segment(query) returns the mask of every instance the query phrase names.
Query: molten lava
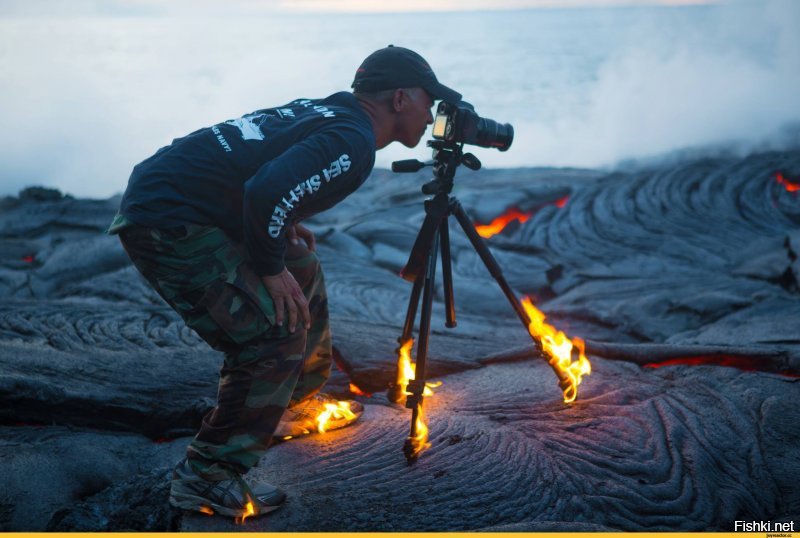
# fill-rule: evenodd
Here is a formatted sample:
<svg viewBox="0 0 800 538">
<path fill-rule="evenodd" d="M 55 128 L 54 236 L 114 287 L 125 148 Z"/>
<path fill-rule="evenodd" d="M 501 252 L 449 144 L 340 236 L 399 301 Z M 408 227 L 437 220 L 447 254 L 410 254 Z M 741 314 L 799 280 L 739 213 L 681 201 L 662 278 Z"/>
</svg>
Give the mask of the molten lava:
<svg viewBox="0 0 800 538">
<path fill-rule="evenodd" d="M 752 372 L 763 371 L 769 371 L 778 375 L 790 378 L 800 378 L 800 375 L 791 372 L 773 371 L 769 369 L 765 369 L 765 362 L 757 357 L 753 357 L 730 355 L 712 355 L 709 356 L 684 357 L 664 360 L 659 362 L 648 363 L 643 366 L 646 368 L 657 368 L 680 365 L 688 365 L 692 366 L 711 365 L 735 368 L 744 371 Z"/>
<path fill-rule="evenodd" d="M 573 402 L 577 396 L 577 388 L 583 376 L 591 374 L 591 365 L 585 355 L 584 341 L 579 338 L 568 339 L 567 335 L 544 322 L 546 315 L 536 308 L 529 297 L 524 297 L 521 302 L 530 320 L 528 329 L 530 334 L 538 343 L 542 351 L 548 357 L 548 362 L 555 371 L 560 381 L 560 385 L 563 391 L 565 403 Z M 577 356 L 573 361 L 573 353 Z"/>
<path fill-rule="evenodd" d="M 489 238 L 500 233 L 505 229 L 507 225 L 514 221 L 518 221 L 521 223 L 528 221 L 535 211 L 531 211 L 523 212 L 516 208 L 512 207 L 504 213 L 496 218 L 490 223 L 485 225 L 476 223 L 475 226 L 480 236 L 484 238 Z M 569 200 L 569 196 L 565 196 L 551 203 L 559 208 L 563 208 Z"/>
<path fill-rule="evenodd" d="M 399 351 L 397 372 L 398 372 L 396 383 L 400 390 L 401 394 L 409 394 L 406 389 L 409 382 L 415 378 L 415 364 L 411 359 L 411 349 L 414 343 L 414 339 L 408 339 L 401 347 Z M 427 422 L 423 410 L 423 403 L 418 404 L 418 413 L 415 425 L 416 436 L 409 438 L 412 448 L 412 457 L 416 457 L 424 450 L 430 447 L 428 440 L 428 431 Z M 430 389 L 441 386 L 442 382 L 426 382 L 425 387 L 423 392 L 423 396 L 431 396 L 435 393 Z"/>
<path fill-rule="evenodd" d="M 789 192 L 796 192 L 800 191 L 800 183 L 791 181 L 785 178 L 782 172 L 776 172 L 775 177 L 776 181 L 780 184 L 784 186 L 785 189 Z"/>
<path fill-rule="evenodd" d="M 511 208 L 490 223 L 485 225 L 476 224 L 476 229 L 481 237 L 485 238 L 489 238 L 501 232 L 507 225 L 516 220 L 522 223 L 526 222 L 533 214 L 533 212 L 522 212 L 515 208 Z"/>
<path fill-rule="evenodd" d="M 356 415 L 351 411 L 349 402 L 343 401 L 339 401 L 335 404 L 331 403 L 324 403 L 325 409 L 316 417 L 317 429 L 318 433 L 324 433 L 328 427 L 328 423 L 334 420 L 348 420 L 355 419 Z"/>
<path fill-rule="evenodd" d="M 356 394 L 356 395 L 369 397 L 372 395 L 371 394 L 364 391 L 358 387 L 358 386 L 351 382 L 349 385 L 349 389 L 352 394 Z"/>
</svg>

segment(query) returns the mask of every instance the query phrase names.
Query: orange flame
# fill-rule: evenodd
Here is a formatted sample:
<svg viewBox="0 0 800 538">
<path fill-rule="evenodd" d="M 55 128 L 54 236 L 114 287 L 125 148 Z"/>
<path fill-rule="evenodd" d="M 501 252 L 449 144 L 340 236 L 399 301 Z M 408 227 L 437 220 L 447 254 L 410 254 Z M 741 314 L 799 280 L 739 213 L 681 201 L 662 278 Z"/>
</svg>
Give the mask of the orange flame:
<svg viewBox="0 0 800 538">
<path fill-rule="evenodd" d="M 591 365 L 585 355 L 584 341 L 579 338 L 570 339 L 563 332 L 544 322 L 546 315 L 535 307 L 529 297 L 524 297 L 521 302 L 531 321 L 528 328 L 530 334 L 539 344 L 543 352 L 549 358 L 548 362 L 555 371 L 560 380 L 560 384 L 564 394 L 564 403 L 572 403 L 577 397 L 577 388 L 583 376 L 591 374 Z M 573 361 L 573 351 L 577 351 L 577 360 Z"/>
<path fill-rule="evenodd" d="M 399 352 L 396 384 L 401 390 L 401 394 L 406 394 L 409 381 L 415 379 L 415 364 L 411 358 L 411 349 L 414 343 L 414 339 L 408 339 L 401 347 Z M 430 389 L 442 386 L 442 381 L 436 382 L 426 382 L 423 396 L 431 396 L 435 393 Z"/>
<path fill-rule="evenodd" d="M 398 364 L 397 386 L 401 389 L 401 394 L 408 394 L 407 389 L 408 382 L 415 379 L 415 373 L 416 365 L 411 359 L 411 349 L 414 343 L 414 339 L 408 339 L 401 347 L 399 351 Z M 415 426 L 416 436 L 409 439 L 413 448 L 413 457 L 415 457 L 424 450 L 430 447 L 430 443 L 427 441 L 429 430 L 427 426 L 427 421 L 423 409 L 423 402 L 418 405 L 418 414 Z M 442 385 L 441 381 L 435 382 L 426 382 L 425 387 L 423 392 L 423 396 L 432 396 L 434 393 L 432 388 L 436 388 Z"/>
<path fill-rule="evenodd" d="M 476 224 L 476 229 L 481 237 L 485 238 L 489 238 L 499 233 L 510 223 L 516 220 L 524 224 L 533 214 L 533 212 L 522 212 L 515 208 L 511 208 L 490 223 L 485 225 Z"/>
<path fill-rule="evenodd" d="M 205 506 L 201 506 L 198 511 L 209 516 L 214 515 L 214 511 L 211 507 Z"/>
<path fill-rule="evenodd" d="M 418 406 L 418 412 L 415 430 L 417 435 L 414 437 L 408 437 L 412 447 L 411 454 L 407 455 L 411 459 L 416 458 L 423 451 L 429 448 L 431 444 L 428 440 L 428 435 L 429 431 L 426 418 L 423 409 L 423 405 L 421 402 Z"/>
<path fill-rule="evenodd" d="M 351 382 L 349 385 L 349 389 L 352 394 L 356 394 L 356 395 L 369 397 L 372 395 L 366 392 L 365 392 L 356 385 L 355 384 Z"/>
<path fill-rule="evenodd" d="M 245 519 L 251 516 L 256 514 L 255 506 L 250 498 L 248 496 L 247 501 L 244 509 L 245 511 L 240 518 L 235 521 L 239 524 L 244 524 Z"/>
<path fill-rule="evenodd" d="M 356 415 L 351 411 L 349 402 L 345 401 L 339 401 L 336 403 L 324 403 L 325 410 L 316 417 L 317 429 L 318 433 L 324 433 L 328 427 L 328 423 L 332 420 L 351 419 L 355 419 Z"/>
<path fill-rule="evenodd" d="M 775 176 L 776 180 L 779 184 L 783 185 L 788 192 L 796 192 L 800 191 L 800 183 L 793 182 L 785 178 L 782 172 L 776 172 Z"/>
</svg>

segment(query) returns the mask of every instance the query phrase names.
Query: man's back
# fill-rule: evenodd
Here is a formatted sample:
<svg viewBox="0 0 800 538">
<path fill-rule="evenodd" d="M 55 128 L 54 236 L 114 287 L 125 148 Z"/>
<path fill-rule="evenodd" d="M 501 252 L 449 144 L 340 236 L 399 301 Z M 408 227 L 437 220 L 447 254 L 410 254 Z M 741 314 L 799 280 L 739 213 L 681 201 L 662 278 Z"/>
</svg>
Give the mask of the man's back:
<svg viewBox="0 0 800 538">
<path fill-rule="evenodd" d="M 341 92 L 319 100 L 299 99 L 281 107 L 259 110 L 241 117 L 198 130 L 175 141 L 135 167 L 121 205 L 120 213 L 135 223 L 156 228 L 165 228 L 187 224 L 213 225 L 221 228 L 236 241 L 246 240 L 248 248 L 259 266 L 272 265 L 266 260 L 259 260 L 259 253 L 276 252 L 284 247 L 276 242 L 286 224 L 296 222 L 330 207 L 357 189 L 367 177 L 374 163 L 375 140 L 369 120 L 351 93 Z M 248 192 L 258 193 L 250 201 Z"/>
</svg>

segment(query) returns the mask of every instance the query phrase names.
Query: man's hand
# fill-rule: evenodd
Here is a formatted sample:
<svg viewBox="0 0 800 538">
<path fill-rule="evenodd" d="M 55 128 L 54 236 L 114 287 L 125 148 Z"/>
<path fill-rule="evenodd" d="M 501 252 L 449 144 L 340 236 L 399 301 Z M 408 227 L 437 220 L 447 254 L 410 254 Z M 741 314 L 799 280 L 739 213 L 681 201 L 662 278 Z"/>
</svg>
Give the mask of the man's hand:
<svg viewBox="0 0 800 538">
<path fill-rule="evenodd" d="M 298 318 L 298 311 L 301 317 L 304 327 L 309 330 L 311 321 L 308 303 L 299 285 L 291 273 L 285 267 L 281 273 L 271 276 L 263 276 L 262 279 L 275 304 L 276 312 L 276 321 L 279 326 L 283 325 L 285 311 L 288 310 L 289 323 L 288 327 L 289 333 L 294 333 Z"/>
<path fill-rule="evenodd" d="M 315 252 L 315 236 L 311 230 L 299 224 L 295 224 L 295 225 L 287 229 L 287 238 L 292 245 L 297 244 L 298 238 L 303 239 L 310 251 Z"/>
</svg>

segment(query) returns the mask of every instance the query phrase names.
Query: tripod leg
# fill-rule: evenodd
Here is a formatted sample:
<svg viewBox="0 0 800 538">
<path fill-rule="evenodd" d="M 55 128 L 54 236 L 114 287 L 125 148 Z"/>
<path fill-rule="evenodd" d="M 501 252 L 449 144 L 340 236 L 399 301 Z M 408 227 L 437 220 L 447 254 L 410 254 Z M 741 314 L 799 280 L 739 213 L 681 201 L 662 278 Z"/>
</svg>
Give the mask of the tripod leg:
<svg viewBox="0 0 800 538">
<path fill-rule="evenodd" d="M 453 328 L 457 325 L 455 314 L 454 296 L 453 289 L 451 259 L 448 219 L 443 219 L 440 225 L 439 232 L 441 244 L 442 266 L 442 270 L 446 316 L 446 327 Z"/>
<path fill-rule="evenodd" d="M 397 340 L 399 345 L 395 352 L 399 355 L 401 349 L 412 337 L 420 295 L 422 291 L 424 280 L 423 274 L 421 274 L 414 280 L 407 311 L 403 331 L 401 336 Z M 398 403 L 404 400 L 406 396 L 398 380 L 387 390 L 387 398 L 394 403 Z M 402 373 L 398 364 L 398 369 L 396 377 L 399 380 Z"/>
<path fill-rule="evenodd" d="M 402 335 L 398 340 L 401 345 L 410 338 L 412 337 L 413 329 L 420 297 L 424 281 L 424 280 L 421 274 L 420 277 L 414 280 L 404 325 Z"/>
<path fill-rule="evenodd" d="M 407 390 L 411 393 L 407 396 L 406 407 L 412 409 L 412 416 L 410 434 L 404 446 L 404 453 L 410 462 L 415 459 L 421 450 L 425 448 L 424 444 L 427 433 L 419 430 L 418 426 L 422 411 L 423 397 L 425 386 L 425 372 L 432 311 L 439 238 L 438 233 L 434 240 L 433 248 L 429 252 L 425 270 L 425 279 L 423 291 L 419 338 L 418 342 L 415 373 L 415 379 L 410 383 Z"/>
<path fill-rule="evenodd" d="M 456 201 L 454 205 L 453 212 L 470 241 L 492 276 L 496 281 L 511 304 L 527 331 L 531 320 L 521 303 L 505 279 L 499 266 L 483 240 L 480 236 L 460 203 Z M 559 380 L 559 385 L 565 392 L 569 386 L 574 392 L 578 383 L 573 381 L 563 368 L 556 367 L 555 363 L 547 357 L 539 338 L 534 337 L 533 341 L 541 357 L 546 359 L 553 369 Z"/>
<path fill-rule="evenodd" d="M 493 278 L 494 278 L 509 301 L 523 324 L 527 330 L 531 320 L 530 320 L 521 303 L 505 279 L 499 265 L 478 233 L 474 225 L 459 202 L 456 201 L 452 210 L 462 228 L 476 251 Z"/>
</svg>

